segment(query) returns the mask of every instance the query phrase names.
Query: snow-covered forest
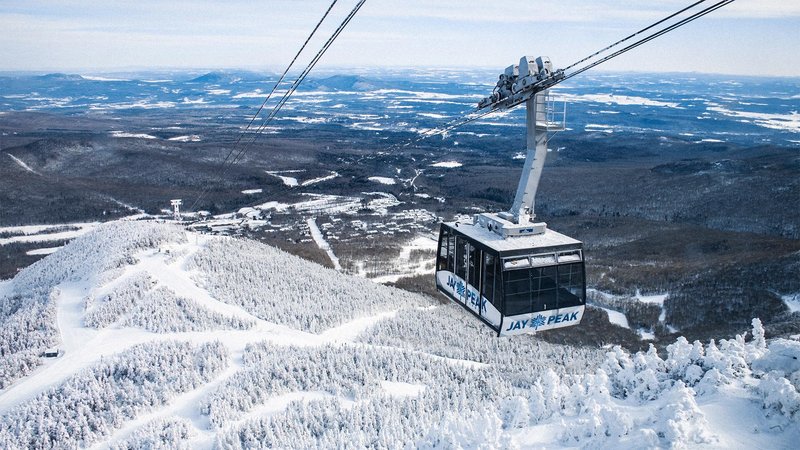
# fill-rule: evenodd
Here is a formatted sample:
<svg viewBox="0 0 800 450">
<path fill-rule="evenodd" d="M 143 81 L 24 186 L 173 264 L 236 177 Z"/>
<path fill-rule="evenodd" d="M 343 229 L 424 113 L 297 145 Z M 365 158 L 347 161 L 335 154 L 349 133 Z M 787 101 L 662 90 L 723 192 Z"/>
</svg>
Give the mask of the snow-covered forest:
<svg viewBox="0 0 800 450">
<path fill-rule="evenodd" d="M 151 227 L 131 226 L 127 224 L 116 231 L 109 228 L 94 234 L 89 239 L 78 239 L 59 251 L 57 257 L 40 260 L 19 273 L 14 279 L 1 285 L 0 292 L 0 374 L 0 387 L 4 387 L 17 378 L 24 375 L 41 362 L 37 356 L 58 342 L 55 307 L 59 292 L 58 285 L 84 282 L 101 284 L 118 276 L 122 268 L 135 262 L 132 255 L 141 249 L 152 248 L 164 242 L 182 242 L 186 237 L 175 227 Z"/>
<path fill-rule="evenodd" d="M 255 316 L 268 321 L 282 324 L 305 331 L 316 333 L 342 324 L 359 317 L 372 315 L 386 310 L 427 305 L 422 298 L 402 290 L 387 288 L 362 278 L 344 277 L 332 270 L 322 270 L 318 265 L 302 259 L 288 255 L 277 249 L 249 241 L 228 239 L 211 242 L 207 248 L 194 254 L 188 261 L 188 269 L 199 271 L 197 279 L 213 296 L 221 301 L 239 306 Z"/>
<path fill-rule="evenodd" d="M 72 448 L 94 442 L 106 436 L 127 420 L 133 419 L 142 411 L 164 405 L 177 393 L 188 391 L 209 380 L 227 365 L 226 350 L 219 342 L 205 344 L 198 348 L 184 342 L 163 342 L 165 343 L 139 345 L 112 359 L 82 370 L 57 387 L 44 391 L 29 401 L 13 409 L 2 418 L 3 426 L 0 430 L 0 448 L 48 448 L 55 447 Z"/>
<path fill-rule="evenodd" d="M 533 335 L 499 339 L 458 306 L 335 272 L 254 241 L 190 234 L 175 226 L 145 222 L 112 222 L 77 239 L 0 285 L 0 442 L 2 448 L 306 448 L 618 448 L 622 447 L 727 448 L 736 447 L 791 448 L 800 436 L 800 340 L 766 340 L 760 320 L 753 318 L 751 331 L 728 341 L 689 342 L 681 337 L 664 349 L 632 353 L 618 346 L 576 347 L 546 342 Z M 55 348 L 60 356 L 48 359 L 42 354 Z"/>
</svg>

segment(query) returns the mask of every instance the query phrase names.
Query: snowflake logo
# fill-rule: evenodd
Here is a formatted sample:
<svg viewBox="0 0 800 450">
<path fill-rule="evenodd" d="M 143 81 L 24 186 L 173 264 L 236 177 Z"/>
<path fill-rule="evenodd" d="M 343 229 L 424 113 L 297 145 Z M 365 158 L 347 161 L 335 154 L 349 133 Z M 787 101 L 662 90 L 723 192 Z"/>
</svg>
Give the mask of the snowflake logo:
<svg viewBox="0 0 800 450">
<path fill-rule="evenodd" d="M 531 322 L 530 326 L 536 329 L 541 326 L 545 325 L 546 321 L 546 318 L 540 314 L 539 314 L 531 320 Z"/>
</svg>

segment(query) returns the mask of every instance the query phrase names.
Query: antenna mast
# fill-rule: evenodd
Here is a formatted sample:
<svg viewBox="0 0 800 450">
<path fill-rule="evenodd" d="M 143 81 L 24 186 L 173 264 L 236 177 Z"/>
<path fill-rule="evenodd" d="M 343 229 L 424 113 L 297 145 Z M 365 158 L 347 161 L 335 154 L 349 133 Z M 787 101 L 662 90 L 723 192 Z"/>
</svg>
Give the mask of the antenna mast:
<svg viewBox="0 0 800 450">
<path fill-rule="evenodd" d="M 181 218 L 180 207 L 182 204 L 182 200 L 180 199 L 173 199 L 170 201 L 173 208 L 173 217 L 175 221 L 181 221 Z"/>
</svg>

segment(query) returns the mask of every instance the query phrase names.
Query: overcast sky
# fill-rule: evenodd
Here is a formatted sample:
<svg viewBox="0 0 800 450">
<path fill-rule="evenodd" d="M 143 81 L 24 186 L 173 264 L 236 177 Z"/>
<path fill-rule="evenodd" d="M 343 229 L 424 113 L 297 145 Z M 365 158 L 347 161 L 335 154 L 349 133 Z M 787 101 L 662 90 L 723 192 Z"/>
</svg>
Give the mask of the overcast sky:
<svg viewBox="0 0 800 450">
<path fill-rule="evenodd" d="M 246 0 L 86 0 L 82 1 L 4 0 L 0 4 L 0 70 L 75 71 L 83 73 L 135 69 L 190 68 L 281 68 L 286 65 L 331 1 Z M 506 67 L 525 54 L 550 56 L 556 66 L 563 67 L 693 2 L 689 0 L 521 0 L 514 2 L 463 0 L 369 0 L 322 60 L 320 67 L 391 66 Z M 670 71 L 765 75 L 800 76 L 800 0 L 741 0 L 668 34 L 602 66 L 604 70 Z M 323 33 L 326 37 L 357 1 L 339 0 Z M 311 46 L 316 52 L 322 42 L 316 40 Z"/>
</svg>

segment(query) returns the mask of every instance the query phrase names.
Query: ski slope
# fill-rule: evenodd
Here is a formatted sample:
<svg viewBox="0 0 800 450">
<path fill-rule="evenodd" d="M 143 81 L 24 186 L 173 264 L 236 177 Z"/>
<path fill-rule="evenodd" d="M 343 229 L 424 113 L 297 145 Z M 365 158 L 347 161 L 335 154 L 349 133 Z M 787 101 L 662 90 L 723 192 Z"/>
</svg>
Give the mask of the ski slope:
<svg viewBox="0 0 800 450">
<path fill-rule="evenodd" d="M 661 357 L 654 350 L 633 355 L 620 348 L 596 349 L 549 344 L 532 335 L 498 339 L 458 307 L 327 269 L 255 242 L 190 233 L 172 225 L 143 222 L 113 222 L 99 226 L 0 285 L 0 298 L 5 306 L 24 298 L 39 299 L 1 317 L 5 329 L 13 331 L 27 308 L 52 308 L 52 315 L 37 314 L 45 327 L 52 316 L 52 343 L 61 353 L 57 358 L 38 358 L 34 369 L 0 389 L 0 448 L 44 445 L 45 436 L 60 436 L 59 446 L 89 448 L 135 448 L 157 444 L 169 448 L 246 448 L 255 444 L 286 448 L 375 447 L 532 448 L 627 448 L 660 447 L 723 448 L 741 447 L 790 448 L 800 437 L 800 362 L 800 341 L 765 340 L 759 320 L 747 338 L 706 343 L 676 340 Z M 130 358 L 142 358 L 143 352 L 157 364 L 173 364 L 169 386 L 148 384 L 146 373 L 159 368 L 128 366 Z M 211 366 L 181 366 L 178 343 L 199 353 Z M 123 411 L 100 399 L 113 389 L 125 389 L 131 407 Z M 66 415 L 47 398 L 58 398 L 80 407 Z M 41 345 L 4 333 L 4 349 L 15 342 Z M 413 242 L 408 248 L 425 247 L 427 242 Z M 77 432 L 59 435 L 62 426 Z M 143 379 L 129 370 L 143 370 Z M 39 423 L 36 431 L 24 424 Z"/>
</svg>

